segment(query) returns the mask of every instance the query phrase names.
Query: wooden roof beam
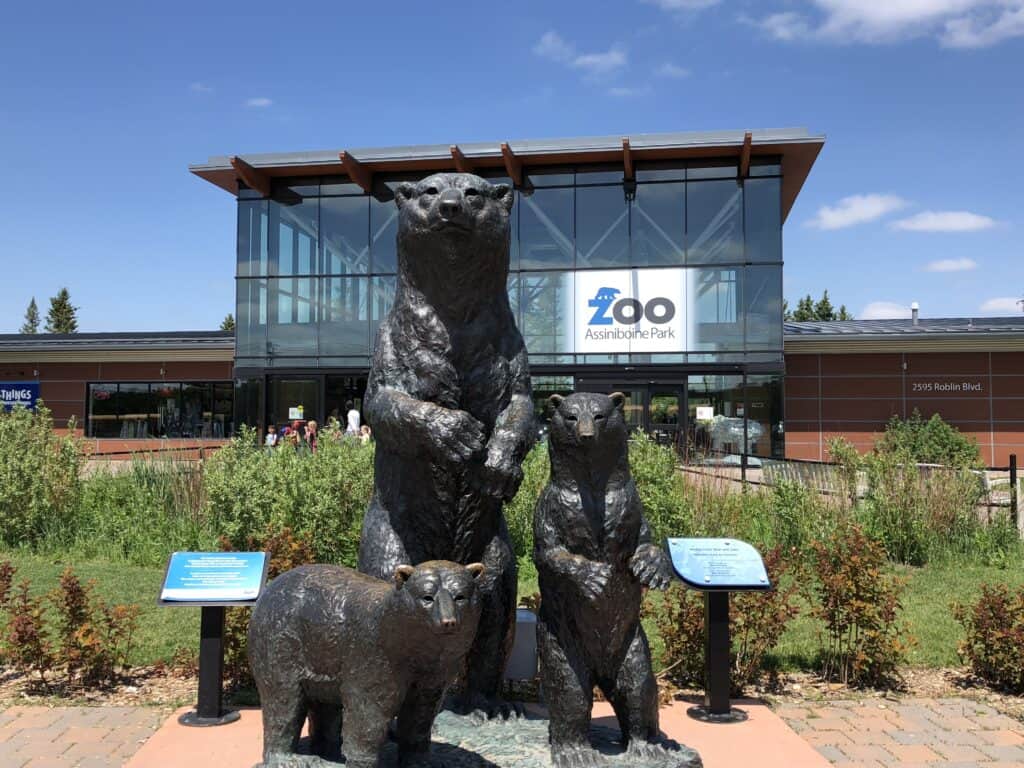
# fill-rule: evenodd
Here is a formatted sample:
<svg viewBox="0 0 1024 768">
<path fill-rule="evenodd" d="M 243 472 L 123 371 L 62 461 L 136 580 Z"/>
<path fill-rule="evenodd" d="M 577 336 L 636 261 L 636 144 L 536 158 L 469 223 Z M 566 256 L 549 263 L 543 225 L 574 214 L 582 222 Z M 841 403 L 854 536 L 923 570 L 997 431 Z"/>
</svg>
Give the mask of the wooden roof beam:
<svg viewBox="0 0 1024 768">
<path fill-rule="evenodd" d="M 634 180 L 634 169 L 632 153 L 631 152 L 630 141 L 628 137 L 622 137 L 623 156 L 624 168 L 624 178 L 630 181 Z"/>
<path fill-rule="evenodd" d="M 453 144 L 450 148 L 453 161 L 457 171 L 461 173 L 474 173 L 474 165 L 465 155 L 458 146 Z"/>
<path fill-rule="evenodd" d="M 523 182 L 523 168 L 522 161 L 512 151 L 507 142 L 501 142 L 501 151 L 506 171 L 516 187 L 522 186 Z"/>
<path fill-rule="evenodd" d="M 371 193 L 372 185 L 372 173 L 353 156 L 345 151 L 341 151 L 339 155 L 342 167 L 349 179 L 363 189 L 367 194 Z"/>
<path fill-rule="evenodd" d="M 239 157 L 235 156 L 230 156 L 229 161 L 238 178 L 250 188 L 259 192 L 264 197 L 269 197 L 271 193 L 271 185 L 269 177 Z"/>
<path fill-rule="evenodd" d="M 740 160 L 739 175 L 741 179 L 746 179 L 749 175 L 752 145 L 752 133 L 748 131 L 744 134 L 744 139 L 740 154 Z"/>
</svg>

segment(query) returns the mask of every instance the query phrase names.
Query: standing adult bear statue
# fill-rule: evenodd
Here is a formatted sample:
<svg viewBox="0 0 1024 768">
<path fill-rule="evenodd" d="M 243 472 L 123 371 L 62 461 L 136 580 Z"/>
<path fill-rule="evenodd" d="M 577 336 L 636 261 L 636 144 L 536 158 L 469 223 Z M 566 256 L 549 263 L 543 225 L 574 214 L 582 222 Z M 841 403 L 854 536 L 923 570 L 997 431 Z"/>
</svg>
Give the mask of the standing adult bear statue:
<svg viewBox="0 0 1024 768">
<path fill-rule="evenodd" d="M 360 537 L 359 570 L 379 578 L 389 578 L 399 564 L 441 559 L 462 563 L 483 562 L 487 574 L 481 579 L 482 613 L 463 679 L 463 691 L 455 701 L 456 711 L 492 716 L 509 714 L 499 695 L 514 629 L 517 574 L 501 504 L 515 495 L 522 478 L 521 464 L 535 433 L 526 349 L 509 306 L 506 284 L 509 266 L 509 215 L 515 198 L 508 184 L 493 185 L 476 175 L 442 173 L 396 188 L 396 202 L 399 208 L 397 288 L 394 303 L 379 331 L 363 409 L 376 437 L 374 490 Z"/>
<path fill-rule="evenodd" d="M 657 686 L 652 673 L 649 646 L 639 618 L 643 588 L 666 589 L 671 580 L 671 566 L 664 549 L 652 540 L 641 500 L 630 473 L 623 394 L 576 393 L 563 398 L 554 394 L 549 401 L 552 412 L 549 434 L 551 477 L 538 502 L 534 522 L 535 552 L 541 596 L 537 628 L 542 684 L 550 712 L 551 761 L 556 768 L 582 768 L 604 764 L 604 758 L 590 746 L 589 736 L 594 685 L 601 689 L 614 708 L 631 764 L 700 765 L 696 754 L 662 738 L 659 729 Z"/>
</svg>

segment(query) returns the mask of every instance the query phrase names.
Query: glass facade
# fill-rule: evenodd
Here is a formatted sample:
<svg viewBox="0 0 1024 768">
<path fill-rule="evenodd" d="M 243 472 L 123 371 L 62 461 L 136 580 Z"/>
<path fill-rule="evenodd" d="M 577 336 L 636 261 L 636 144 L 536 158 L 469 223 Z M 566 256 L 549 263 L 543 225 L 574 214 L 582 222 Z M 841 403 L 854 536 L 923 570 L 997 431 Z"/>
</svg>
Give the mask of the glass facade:
<svg viewBox="0 0 1024 768">
<path fill-rule="evenodd" d="M 88 407 L 85 433 L 87 437 L 132 439 L 153 438 L 227 438 L 234 433 L 235 387 L 231 381 L 211 382 L 144 382 L 94 383 L 88 385 Z"/>
<path fill-rule="evenodd" d="M 627 394 L 630 423 L 691 451 L 778 455 L 782 449 L 782 370 L 783 366 L 781 169 L 778 158 L 754 158 L 748 179 L 740 179 L 735 159 L 636 164 L 635 181 L 624 181 L 621 167 L 527 169 L 511 213 L 509 300 L 530 354 L 538 416 L 551 393 L 594 388 L 594 378 Z M 306 418 L 327 419 L 351 400 L 359 410 L 377 329 L 394 301 L 397 267 L 395 185 L 418 177 L 376 177 L 371 195 L 343 178 L 278 179 L 268 200 L 243 189 L 238 202 L 236 353 L 237 423 L 286 423 L 289 410 L 301 404 Z M 631 327 L 670 332 L 653 345 L 637 334 L 617 348 L 604 348 L 590 340 L 589 329 Z M 674 385 L 654 385 L 650 370 L 672 371 Z M 639 365 L 649 373 L 631 373 Z"/>
</svg>

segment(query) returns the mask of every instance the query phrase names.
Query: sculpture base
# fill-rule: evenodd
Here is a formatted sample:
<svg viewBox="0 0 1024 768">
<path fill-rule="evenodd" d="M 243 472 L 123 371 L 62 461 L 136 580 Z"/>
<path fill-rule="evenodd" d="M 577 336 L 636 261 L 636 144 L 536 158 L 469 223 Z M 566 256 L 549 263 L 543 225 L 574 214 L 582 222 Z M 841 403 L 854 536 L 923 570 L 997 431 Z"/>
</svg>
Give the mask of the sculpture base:
<svg viewBox="0 0 1024 768">
<path fill-rule="evenodd" d="M 551 768 L 552 764 L 548 742 L 548 722 L 547 718 L 529 717 L 506 721 L 495 721 L 479 724 L 471 718 L 444 711 L 435 719 L 431 753 L 409 765 L 416 768 Z M 592 764 L 596 768 L 701 768 L 702 762 L 696 751 L 666 739 L 662 749 L 646 750 L 653 754 L 627 754 L 620 741 L 619 730 L 595 724 L 591 729 L 591 742 L 597 754 Z M 340 764 L 309 755 L 295 755 L 287 762 L 287 768 L 333 768 Z M 397 768 L 397 747 L 389 742 L 384 751 L 381 768 Z"/>
<path fill-rule="evenodd" d="M 212 718 L 206 717 L 201 717 L 196 710 L 192 710 L 183 714 L 178 718 L 178 722 L 183 725 L 193 727 L 207 727 L 224 725 L 238 721 L 240 718 L 240 713 L 236 710 L 229 710 L 224 712 L 221 716 Z"/>
<path fill-rule="evenodd" d="M 706 706 L 692 706 L 687 711 L 687 715 L 693 719 L 708 723 L 719 723 L 721 724 L 745 722 L 748 718 L 747 713 L 743 710 L 731 706 L 727 713 L 712 713 Z"/>
</svg>

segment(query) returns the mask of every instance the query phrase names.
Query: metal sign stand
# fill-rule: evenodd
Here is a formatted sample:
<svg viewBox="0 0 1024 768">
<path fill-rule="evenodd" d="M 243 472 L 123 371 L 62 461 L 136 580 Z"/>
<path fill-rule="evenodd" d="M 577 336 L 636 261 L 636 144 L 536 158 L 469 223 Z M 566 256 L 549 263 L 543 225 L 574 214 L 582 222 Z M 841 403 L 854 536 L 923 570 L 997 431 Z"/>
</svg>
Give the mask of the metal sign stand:
<svg viewBox="0 0 1024 768">
<path fill-rule="evenodd" d="M 221 605 L 214 606 L 206 605 L 201 608 L 200 646 L 199 651 L 199 678 L 197 704 L 195 709 L 180 715 L 179 721 L 182 725 L 201 727 L 222 725 L 237 721 L 240 717 L 238 710 L 225 710 L 222 705 L 223 701 L 223 670 L 224 656 L 223 641 L 225 618 L 225 607 Z"/>
<path fill-rule="evenodd" d="M 691 707 L 686 711 L 690 717 L 705 722 L 720 723 L 743 722 L 749 717 L 744 710 L 731 707 L 730 700 L 730 659 L 731 641 L 729 627 L 729 591 L 709 591 L 704 593 L 705 603 L 705 704 Z"/>
</svg>

